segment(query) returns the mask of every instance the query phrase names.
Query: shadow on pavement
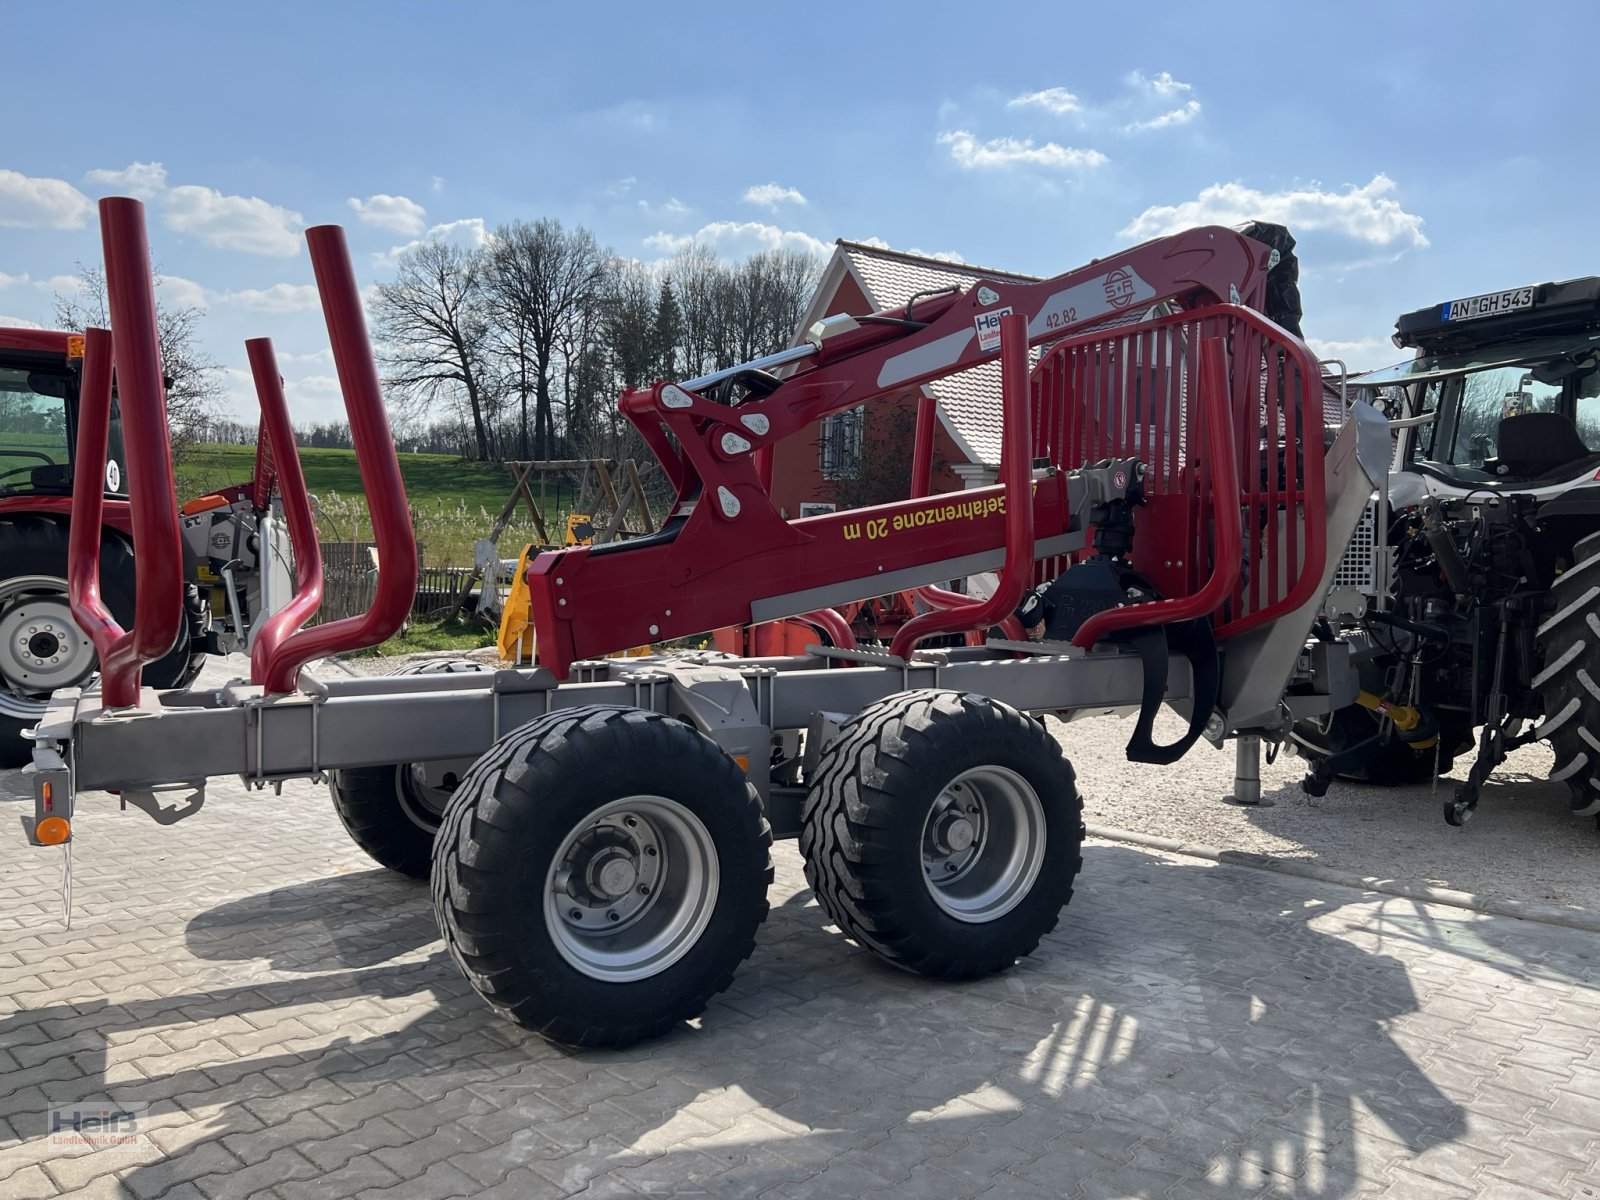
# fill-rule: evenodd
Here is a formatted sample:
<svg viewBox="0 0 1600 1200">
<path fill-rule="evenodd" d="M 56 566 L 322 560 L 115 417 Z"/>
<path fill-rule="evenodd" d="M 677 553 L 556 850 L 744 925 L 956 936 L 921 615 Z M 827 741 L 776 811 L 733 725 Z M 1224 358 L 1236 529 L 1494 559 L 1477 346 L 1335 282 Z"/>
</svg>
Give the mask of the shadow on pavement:
<svg viewBox="0 0 1600 1200">
<path fill-rule="evenodd" d="M 274 971 L 324 971 L 331 966 L 361 968 L 385 963 L 438 940 L 438 928 L 429 900 L 427 884 L 381 868 L 333 876 L 244 897 L 209 910 L 192 919 L 185 929 L 187 949 L 201 959 L 226 961 L 265 958 Z"/>
<path fill-rule="evenodd" d="M 970 985 L 939 985 L 892 970 L 847 941 L 804 898 L 775 907 L 754 957 L 702 1019 L 669 1038 L 624 1052 L 565 1053 L 500 1020 L 480 1002 L 442 952 L 405 964 L 388 961 L 430 944 L 432 917 L 425 891 L 379 872 L 334 877 L 233 902 L 196 916 L 188 927 L 189 948 L 208 961 L 263 959 L 300 975 L 153 999 L 22 1010 L 0 1020 L 0 1045 L 29 1048 L 68 1038 L 84 1078 L 53 1085 L 52 1095 L 152 1101 L 153 1113 L 206 1112 L 205 1138 L 250 1137 L 297 1102 L 327 1104 L 325 1080 L 354 1096 L 381 1091 L 402 1127 L 431 1122 L 461 1148 L 451 1160 L 487 1186 L 521 1165 L 570 1192 L 603 1174 L 645 1191 L 751 1196 L 787 1184 L 833 1196 L 937 1186 L 960 1196 L 1021 1180 L 1057 1195 L 1113 1174 L 1126 1194 L 1238 1197 L 1269 1187 L 1275 1197 L 1343 1197 L 1361 1188 L 1355 1126 L 1367 1110 L 1380 1120 L 1397 1155 L 1414 1155 L 1463 1137 L 1468 1117 L 1387 1034 L 1385 1023 L 1418 1007 L 1400 959 L 1366 953 L 1308 923 L 1350 900 L 1340 888 L 1157 859 L 1124 847 L 1090 846 L 1076 901 L 1036 954 L 1005 975 Z M 270 1029 L 275 1009 L 293 1009 L 326 1036 L 234 1055 L 218 1034 L 215 1059 L 132 1082 L 106 1082 L 108 1049 L 151 1027 L 189 1030 L 188 1045 L 211 1041 L 207 1021 Z M 131 1169 L 123 1186 L 153 1196 L 184 1175 L 179 1156 Z M 1455 949 L 1420 924 L 1407 945 Z M 338 1158 L 332 1139 L 302 1151 Z"/>
</svg>

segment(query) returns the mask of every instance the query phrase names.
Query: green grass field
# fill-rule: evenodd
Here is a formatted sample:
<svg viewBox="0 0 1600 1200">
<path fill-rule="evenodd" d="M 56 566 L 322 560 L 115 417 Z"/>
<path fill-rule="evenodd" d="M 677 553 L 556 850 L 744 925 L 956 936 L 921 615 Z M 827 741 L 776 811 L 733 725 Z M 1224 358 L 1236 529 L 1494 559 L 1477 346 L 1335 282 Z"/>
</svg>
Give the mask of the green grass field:
<svg viewBox="0 0 1600 1200">
<path fill-rule="evenodd" d="M 491 518 L 498 513 L 508 494 L 512 477 L 502 469 L 461 460 L 451 455 L 402 453 L 398 455 L 408 494 L 414 502 L 448 501 L 491 510 Z M 182 469 L 185 495 L 197 494 L 248 480 L 254 466 L 255 445 L 201 444 L 188 451 Z M 332 492 L 348 497 L 364 495 L 354 453 L 347 450 L 306 448 L 298 451 L 308 487 L 313 494 Z"/>
<path fill-rule="evenodd" d="M 472 565 L 474 541 L 487 536 L 509 494 L 512 476 L 502 469 L 445 455 L 402 453 L 398 456 L 426 565 Z M 298 452 L 309 491 L 318 498 L 320 533 L 324 541 L 364 541 L 372 535 L 355 454 L 348 450 L 305 448 Z M 255 445 L 201 444 L 189 448 L 179 469 L 179 494 L 185 499 L 247 480 L 254 467 Z M 513 556 L 538 536 L 524 504 L 499 541 L 503 556 Z M 556 497 L 552 487 L 545 515 L 548 526 L 555 533 Z"/>
</svg>

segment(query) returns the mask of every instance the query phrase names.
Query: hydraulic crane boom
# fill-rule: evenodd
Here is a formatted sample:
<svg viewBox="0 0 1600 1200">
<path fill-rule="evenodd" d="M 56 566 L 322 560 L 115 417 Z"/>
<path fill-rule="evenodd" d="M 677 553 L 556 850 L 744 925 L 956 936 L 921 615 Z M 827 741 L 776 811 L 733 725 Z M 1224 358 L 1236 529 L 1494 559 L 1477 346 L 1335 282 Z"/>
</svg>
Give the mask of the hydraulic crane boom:
<svg viewBox="0 0 1600 1200">
<path fill-rule="evenodd" d="M 775 509 L 762 480 L 761 452 L 836 412 L 990 361 L 999 355 L 1001 319 L 1014 312 L 1026 318 L 1029 345 L 1058 342 L 1165 304 L 1184 310 L 1229 302 L 1260 308 L 1273 251 L 1238 233 L 1209 226 L 1158 239 L 1037 284 L 980 280 L 968 290 L 915 299 L 902 310 L 822 324 L 803 347 L 681 385 L 664 382 L 624 393 L 620 405 L 660 460 L 676 491 L 676 503 L 660 534 L 624 543 L 547 552 L 529 564 L 528 579 L 541 663 L 564 679 L 572 662 L 638 644 L 735 624 L 762 622 L 996 567 L 1005 546 L 1005 498 L 998 487 L 789 522 Z M 1071 521 L 1067 480 L 1057 472 L 1034 482 L 1034 556 L 1052 558 L 1083 546 L 1083 531 Z M 736 382 L 752 393 L 736 405 L 716 402 L 712 389 Z M 801 363 L 796 373 L 781 381 L 760 367 Z"/>
</svg>

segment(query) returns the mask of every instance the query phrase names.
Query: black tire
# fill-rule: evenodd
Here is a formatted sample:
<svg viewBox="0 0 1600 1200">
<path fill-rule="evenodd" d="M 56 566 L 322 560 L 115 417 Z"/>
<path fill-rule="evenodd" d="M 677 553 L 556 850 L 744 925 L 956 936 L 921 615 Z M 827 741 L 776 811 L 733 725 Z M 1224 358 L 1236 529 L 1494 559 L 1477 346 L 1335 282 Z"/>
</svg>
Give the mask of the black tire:
<svg viewBox="0 0 1600 1200">
<path fill-rule="evenodd" d="M 1054 738 L 1037 722 L 992 698 L 950 691 L 928 690 L 897 694 L 871 705 L 849 722 L 822 755 L 802 810 L 800 842 L 807 878 L 823 910 L 847 935 L 897 967 L 943 980 L 970 979 L 1001 971 L 1032 951 L 1055 926 L 1081 866 L 1082 808 L 1072 769 Z M 973 814 L 959 840 L 951 835 L 952 823 L 967 820 L 957 809 Z M 1018 782 L 1035 799 L 1038 811 L 1017 791 Z M 945 842 L 960 848 L 941 861 Z M 1008 866 L 1020 853 L 1022 866 Z"/>
<path fill-rule="evenodd" d="M 480 758 L 452 800 L 435 849 L 431 891 L 449 951 L 482 997 L 502 1015 L 560 1045 L 621 1047 L 657 1035 L 700 1014 L 753 950 L 756 933 L 767 912 L 771 833 L 758 799 L 737 765 L 709 739 L 681 721 L 638 709 L 598 705 L 553 712 L 500 739 Z M 621 857 L 638 869 L 631 882 L 595 874 Z M 608 905 L 633 906 L 618 927 L 604 926 Z M 584 883 L 595 876 L 604 885 L 595 896 Z M 649 869 L 655 888 L 637 896 Z"/>
<path fill-rule="evenodd" d="M 1576 543 L 1572 568 L 1556 578 L 1552 588 L 1553 614 L 1538 630 L 1543 664 L 1533 683 L 1543 702 L 1544 719 L 1534 733 L 1550 742 L 1555 758 L 1550 780 L 1567 782 L 1573 814 L 1583 816 L 1600 815 L 1600 532 Z"/>
<path fill-rule="evenodd" d="M 0 647 L 0 737 L 0 767 L 21 767 L 31 758 L 32 745 L 21 733 L 38 722 L 50 690 L 89 684 L 93 676 L 93 649 L 68 614 L 52 623 L 62 635 L 50 634 L 57 646 L 71 651 L 67 661 L 81 660 L 84 669 L 38 677 L 10 646 Z M 0 628 L 16 604 L 44 599 L 60 612 L 65 612 L 68 534 L 65 525 L 44 516 L 22 515 L 0 520 Z M 128 628 L 135 612 L 135 582 L 133 558 L 125 540 L 108 532 L 101 540 L 100 591 L 106 606 L 118 623 Z M 171 653 L 144 669 L 143 682 L 157 688 L 183 686 L 192 680 L 203 664 L 203 653 L 193 652 L 188 621 Z M 27 596 L 6 593 L 27 579 Z"/>
<path fill-rule="evenodd" d="M 443 776 L 434 784 L 428 783 L 422 763 L 402 763 L 329 771 L 329 787 L 335 810 L 354 843 L 378 864 L 418 880 L 429 878 L 433 846 L 449 799 L 471 767 L 469 762 L 439 764 L 435 773 Z M 437 660 L 405 664 L 391 675 L 479 673 L 488 667 L 470 660 Z"/>
</svg>

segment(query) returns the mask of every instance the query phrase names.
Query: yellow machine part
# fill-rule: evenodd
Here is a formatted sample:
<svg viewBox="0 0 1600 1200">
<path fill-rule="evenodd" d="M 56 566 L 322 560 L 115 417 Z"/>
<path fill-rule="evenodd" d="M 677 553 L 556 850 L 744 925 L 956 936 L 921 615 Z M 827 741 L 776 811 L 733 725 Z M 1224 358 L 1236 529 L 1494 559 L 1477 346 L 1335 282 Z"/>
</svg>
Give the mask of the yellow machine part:
<svg viewBox="0 0 1600 1200">
<path fill-rule="evenodd" d="M 1392 703 L 1377 695 L 1363 690 L 1358 694 L 1357 703 L 1369 710 L 1389 718 L 1400 731 L 1409 732 L 1417 728 L 1421 721 L 1421 713 L 1414 707 Z M 1414 749 L 1424 749 L 1432 747 L 1437 741 L 1437 736 L 1426 738 L 1413 744 Z"/>
<path fill-rule="evenodd" d="M 518 559 L 508 595 L 503 606 L 497 641 L 498 654 L 502 659 L 518 665 L 531 665 L 536 662 L 536 636 L 531 614 L 530 596 L 526 578 L 528 560 L 540 551 L 539 545 L 525 546 Z M 614 653 L 606 657 L 644 657 L 654 652 L 649 644 Z"/>
<path fill-rule="evenodd" d="M 564 545 L 569 546 L 592 545 L 594 534 L 591 514 L 572 513 L 568 514 Z"/>
<path fill-rule="evenodd" d="M 526 578 L 528 558 L 539 550 L 537 546 L 529 545 L 524 547 L 517 562 L 509 592 L 504 604 L 498 632 L 497 645 L 500 658 L 520 665 L 531 664 L 535 656 L 535 630 L 532 622 L 530 596 Z"/>
</svg>

